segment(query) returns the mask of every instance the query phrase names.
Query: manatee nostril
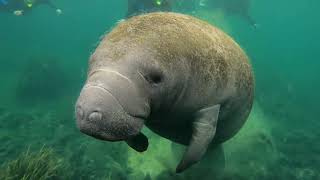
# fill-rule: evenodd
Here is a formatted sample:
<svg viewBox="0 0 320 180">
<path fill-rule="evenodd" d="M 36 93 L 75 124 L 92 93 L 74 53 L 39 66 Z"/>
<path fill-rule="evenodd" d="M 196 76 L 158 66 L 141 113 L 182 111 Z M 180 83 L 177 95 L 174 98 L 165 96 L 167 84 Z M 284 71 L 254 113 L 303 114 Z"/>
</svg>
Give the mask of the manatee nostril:
<svg viewBox="0 0 320 180">
<path fill-rule="evenodd" d="M 84 111 L 78 106 L 77 109 L 77 115 L 79 119 L 83 119 L 84 115 Z"/>
<path fill-rule="evenodd" d="M 89 115 L 88 120 L 91 121 L 100 121 L 102 118 L 102 114 L 98 112 L 93 112 Z"/>
</svg>

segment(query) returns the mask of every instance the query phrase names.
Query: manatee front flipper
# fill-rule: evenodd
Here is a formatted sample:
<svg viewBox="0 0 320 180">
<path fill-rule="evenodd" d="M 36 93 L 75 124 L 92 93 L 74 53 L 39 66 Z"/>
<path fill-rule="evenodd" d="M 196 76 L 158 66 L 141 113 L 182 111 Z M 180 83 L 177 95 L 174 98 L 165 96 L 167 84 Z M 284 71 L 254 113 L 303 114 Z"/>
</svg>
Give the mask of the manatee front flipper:
<svg viewBox="0 0 320 180">
<path fill-rule="evenodd" d="M 126 142 L 130 147 L 139 152 L 143 152 L 147 150 L 148 146 L 148 139 L 144 134 L 140 132 L 138 135 L 131 138 L 127 140 L 126 141 Z"/>
<path fill-rule="evenodd" d="M 217 105 L 207 108 L 201 110 L 196 113 L 195 120 L 193 123 L 193 132 L 189 146 L 188 146 L 186 151 L 184 154 L 182 159 L 176 169 L 176 172 L 179 173 L 183 171 L 200 160 L 205 153 L 215 134 L 218 117 L 220 108 L 220 105 Z"/>
</svg>

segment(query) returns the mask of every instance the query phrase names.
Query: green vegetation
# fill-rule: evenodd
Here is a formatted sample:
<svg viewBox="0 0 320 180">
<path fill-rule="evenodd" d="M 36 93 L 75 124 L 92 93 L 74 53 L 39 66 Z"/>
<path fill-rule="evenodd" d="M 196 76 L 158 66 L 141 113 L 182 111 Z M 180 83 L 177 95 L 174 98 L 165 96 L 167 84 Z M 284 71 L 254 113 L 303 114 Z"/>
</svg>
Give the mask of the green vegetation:
<svg viewBox="0 0 320 180">
<path fill-rule="evenodd" d="M 16 160 L 13 160 L 4 165 L 3 169 L 0 170 L 0 179 L 3 180 L 51 180 L 68 179 L 68 174 L 65 170 L 65 166 L 63 160 L 58 158 L 51 148 L 42 147 L 39 152 L 31 153 L 29 149 L 25 152 L 20 155 Z"/>
</svg>

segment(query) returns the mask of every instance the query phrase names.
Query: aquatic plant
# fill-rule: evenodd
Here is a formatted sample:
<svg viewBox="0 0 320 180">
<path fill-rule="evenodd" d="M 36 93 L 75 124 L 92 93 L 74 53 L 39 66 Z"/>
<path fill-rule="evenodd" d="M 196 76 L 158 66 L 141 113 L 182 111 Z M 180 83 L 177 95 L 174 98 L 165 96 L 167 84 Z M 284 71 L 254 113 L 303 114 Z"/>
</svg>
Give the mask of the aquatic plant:
<svg viewBox="0 0 320 180">
<path fill-rule="evenodd" d="M 0 179 L 3 180 L 49 180 L 53 179 L 57 180 L 62 179 L 68 179 L 68 174 L 65 169 L 66 167 L 63 160 L 58 158 L 51 148 L 42 147 L 39 152 L 31 153 L 29 149 L 25 152 L 20 155 L 16 160 L 13 160 L 4 165 L 3 169 L 0 170 Z"/>
</svg>

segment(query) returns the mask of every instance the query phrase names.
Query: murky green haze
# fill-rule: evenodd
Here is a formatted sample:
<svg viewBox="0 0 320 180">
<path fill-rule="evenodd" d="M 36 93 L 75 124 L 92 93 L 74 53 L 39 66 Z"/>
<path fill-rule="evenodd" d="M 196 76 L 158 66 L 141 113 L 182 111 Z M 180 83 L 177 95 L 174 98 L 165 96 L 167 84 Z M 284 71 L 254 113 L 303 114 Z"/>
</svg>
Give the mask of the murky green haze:
<svg viewBox="0 0 320 180">
<path fill-rule="evenodd" d="M 320 179 L 320 123 L 318 114 L 320 98 L 320 16 L 319 12 L 320 0 L 284 0 L 276 1 L 252 0 L 250 13 L 257 23 L 259 28 L 254 29 L 239 17 L 226 14 L 222 11 L 198 11 L 195 15 L 221 28 L 235 39 L 248 54 L 254 67 L 256 82 L 256 91 L 255 104 L 248 122 L 236 137 L 224 144 L 225 156 L 225 171 L 215 167 L 220 167 L 218 158 L 209 158 L 182 174 L 176 175 L 174 171 L 180 157 L 182 147 L 175 145 L 145 129 L 150 143 L 148 151 L 141 154 L 132 150 L 123 142 L 112 143 L 99 141 L 84 135 L 77 130 L 74 115 L 74 105 L 86 76 L 88 58 L 102 35 L 110 30 L 120 20 L 125 17 L 127 6 L 125 0 L 71 0 L 67 1 L 57 0 L 55 2 L 64 12 L 58 17 L 53 10 L 47 7 L 36 7 L 31 14 L 20 17 L 0 12 L 0 156 L 0 179 L 5 177 L 1 176 L 7 171 L 11 161 L 11 172 L 29 172 L 22 166 L 14 166 L 12 161 L 21 158 L 21 154 L 29 150 L 29 154 L 38 153 L 43 147 L 48 155 L 45 161 L 49 170 L 54 167 L 52 179 L 138 179 L 192 179 L 255 180 L 284 179 L 315 180 Z M 36 165 L 42 166 L 36 154 L 26 161 L 34 160 Z M 51 148 L 53 153 L 48 152 Z"/>
</svg>

